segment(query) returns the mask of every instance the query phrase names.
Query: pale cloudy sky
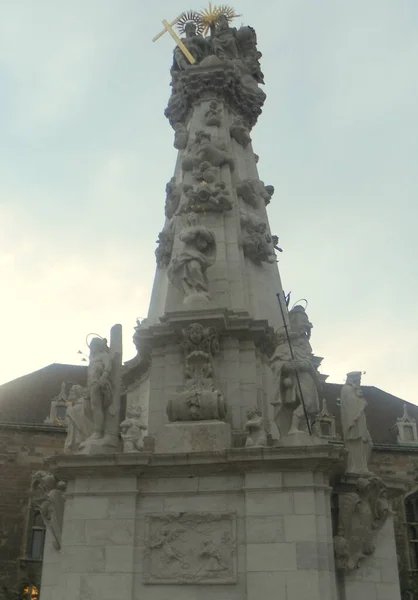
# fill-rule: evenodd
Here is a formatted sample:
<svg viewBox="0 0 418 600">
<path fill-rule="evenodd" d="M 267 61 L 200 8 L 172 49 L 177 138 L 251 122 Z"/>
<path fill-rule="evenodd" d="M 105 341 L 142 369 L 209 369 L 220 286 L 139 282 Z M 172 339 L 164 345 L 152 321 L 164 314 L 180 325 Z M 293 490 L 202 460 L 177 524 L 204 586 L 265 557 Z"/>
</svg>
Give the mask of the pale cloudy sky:
<svg viewBox="0 0 418 600">
<path fill-rule="evenodd" d="M 89 331 L 107 335 L 112 323 L 122 322 L 125 333 L 125 360 L 135 355 L 131 339 L 136 317 L 146 316 L 155 267 L 155 239 L 163 224 L 164 189 L 173 172 L 176 153 L 172 146 L 172 132 L 163 114 L 169 95 L 169 72 L 173 42 L 166 36 L 153 45 L 150 38 L 160 30 L 162 18 L 172 19 L 189 6 L 175 0 L 145 3 L 137 0 L 0 0 L 0 302 L 1 310 L 0 383 L 54 362 L 79 363 L 78 349 L 85 350 L 85 336 Z M 269 210 L 272 231 L 279 233 L 283 251 L 279 264 L 285 290 L 309 300 L 309 316 L 314 325 L 312 342 L 315 353 L 325 357 L 323 368 L 332 381 L 341 381 L 348 370 L 366 370 L 364 381 L 417 404 L 418 260 L 417 196 L 418 182 L 418 2 L 414 0 L 243 0 L 234 8 L 244 16 L 237 21 L 255 26 L 263 59 L 267 98 L 264 111 L 253 133 L 254 150 L 260 155 L 259 176 L 277 189 Z"/>
</svg>

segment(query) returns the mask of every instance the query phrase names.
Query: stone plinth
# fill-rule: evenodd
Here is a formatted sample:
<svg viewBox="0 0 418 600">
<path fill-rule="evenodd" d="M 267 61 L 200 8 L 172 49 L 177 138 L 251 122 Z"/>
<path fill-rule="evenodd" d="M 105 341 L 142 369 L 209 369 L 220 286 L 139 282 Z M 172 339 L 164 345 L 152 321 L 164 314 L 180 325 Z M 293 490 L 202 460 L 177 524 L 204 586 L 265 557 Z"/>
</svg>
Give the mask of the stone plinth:
<svg viewBox="0 0 418 600">
<path fill-rule="evenodd" d="M 160 453 L 180 453 L 203 452 L 218 452 L 228 450 L 231 446 L 231 428 L 229 424 L 219 421 L 214 421 L 188 422 L 178 422 L 166 424 L 157 434 L 155 440 L 155 452 Z"/>
<path fill-rule="evenodd" d="M 339 500 L 339 516 L 338 535 L 335 539 L 339 587 L 344 593 L 344 600 L 401 600 L 400 591 L 397 554 L 391 509 L 391 500 L 398 495 L 406 493 L 405 481 L 388 478 L 383 481 L 370 472 L 357 476 L 350 473 L 343 477 L 336 489 Z M 345 543 L 341 544 L 341 536 L 346 539 Z M 366 487 L 369 480 L 370 485 Z"/>
<path fill-rule="evenodd" d="M 376 548 L 373 555 L 365 558 L 360 564 L 358 569 L 344 575 L 345 600 L 401 600 L 398 567 L 398 563 L 393 526 L 393 518 L 389 517 L 383 527 L 377 534 L 375 540 L 375 544 Z"/>
<path fill-rule="evenodd" d="M 291 448 L 257 448 L 169 455 L 146 453 L 105 456 L 74 456 L 56 457 L 48 461 L 59 477 L 68 480 L 61 552 L 53 551 L 48 541 L 45 553 L 41 600 L 113 600 L 118 597 L 136 600 L 224 600 L 278 600 L 336 600 L 336 592 L 330 505 L 330 477 L 342 465 L 343 450 L 332 445 Z"/>
</svg>

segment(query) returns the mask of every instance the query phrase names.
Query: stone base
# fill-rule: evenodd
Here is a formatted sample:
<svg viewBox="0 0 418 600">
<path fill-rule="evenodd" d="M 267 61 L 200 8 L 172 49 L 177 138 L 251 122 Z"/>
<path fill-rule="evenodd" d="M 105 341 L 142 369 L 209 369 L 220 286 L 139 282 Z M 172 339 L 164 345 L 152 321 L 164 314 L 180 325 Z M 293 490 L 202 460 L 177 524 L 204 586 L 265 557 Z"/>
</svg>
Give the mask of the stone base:
<svg viewBox="0 0 418 600">
<path fill-rule="evenodd" d="M 231 448 L 232 444 L 231 435 L 231 428 L 229 424 L 219 421 L 200 421 L 196 422 L 178 422 L 167 424 L 157 433 L 155 441 L 155 452 L 168 454 L 177 453 L 207 452 L 219 452 Z"/>
<path fill-rule="evenodd" d="M 161 454 L 140 452 L 101 456 L 57 456 L 47 460 L 58 476 L 67 481 L 66 500 L 60 553 L 53 549 L 49 532 L 45 544 L 42 580 L 42 600 L 111 600 L 119 599 L 146 600 L 337 600 L 333 551 L 329 479 L 344 461 L 344 448 L 331 445 L 285 448 L 237 448 L 216 452 L 173 453 Z M 199 432 L 216 430 L 215 441 L 230 430 L 223 422 L 172 423 L 163 429 L 167 436 L 183 430 Z M 347 600 L 400 600 L 396 595 L 360 595 L 370 587 L 366 581 L 360 591 L 354 582 L 350 591 L 358 590 L 356 596 L 347 596 Z M 382 584 L 382 592 L 392 588 Z"/>
<path fill-rule="evenodd" d="M 122 451 L 121 445 L 119 439 L 115 436 L 107 436 L 97 439 L 87 439 L 81 446 L 80 450 L 77 454 L 91 455 L 114 454 Z"/>
<path fill-rule="evenodd" d="M 298 433 L 289 434 L 279 439 L 278 445 L 288 447 L 303 446 L 307 446 L 324 445 L 324 440 L 313 434 L 311 435 L 305 432 L 296 432 Z"/>
</svg>

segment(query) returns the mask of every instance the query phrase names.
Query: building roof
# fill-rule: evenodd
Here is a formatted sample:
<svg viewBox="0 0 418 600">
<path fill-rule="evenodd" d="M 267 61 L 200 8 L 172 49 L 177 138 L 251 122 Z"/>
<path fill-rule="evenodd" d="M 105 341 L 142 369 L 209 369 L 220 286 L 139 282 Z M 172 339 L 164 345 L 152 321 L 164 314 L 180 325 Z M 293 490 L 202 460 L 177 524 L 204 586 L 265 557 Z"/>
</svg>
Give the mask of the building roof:
<svg viewBox="0 0 418 600">
<path fill-rule="evenodd" d="M 418 419 L 418 406 L 405 401 L 374 386 L 362 386 L 362 390 L 367 403 L 367 407 L 365 412 L 369 431 L 373 441 L 380 444 L 397 444 L 397 432 L 395 426 L 397 419 L 402 417 L 404 404 L 408 405 L 408 413 L 411 418 Z M 342 437 L 340 417 L 340 410 L 338 402 L 343 384 L 329 383 L 324 383 L 324 398 L 326 399 L 328 411 L 337 418 L 336 425 L 338 436 Z"/>
<path fill-rule="evenodd" d="M 54 363 L 41 369 L 13 380 L 0 386 L 0 421 L 14 423 L 43 423 L 50 413 L 51 400 L 59 394 L 62 382 L 71 382 L 82 385 L 86 385 L 87 367 L 83 366 Z"/>
</svg>

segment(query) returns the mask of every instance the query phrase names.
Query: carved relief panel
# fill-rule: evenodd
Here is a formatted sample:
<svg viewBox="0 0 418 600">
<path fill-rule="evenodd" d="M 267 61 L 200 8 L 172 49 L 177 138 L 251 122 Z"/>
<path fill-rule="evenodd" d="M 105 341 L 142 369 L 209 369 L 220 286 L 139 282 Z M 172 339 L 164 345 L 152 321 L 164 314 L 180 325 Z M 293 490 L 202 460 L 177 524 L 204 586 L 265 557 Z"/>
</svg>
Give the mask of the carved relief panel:
<svg viewBox="0 0 418 600">
<path fill-rule="evenodd" d="M 236 557 L 236 516 L 232 513 L 172 513 L 159 515 L 148 515 L 146 525 L 146 530 L 143 581 L 147 584 L 221 584 L 236 583 L 237 576 Z"/>
</svg>

